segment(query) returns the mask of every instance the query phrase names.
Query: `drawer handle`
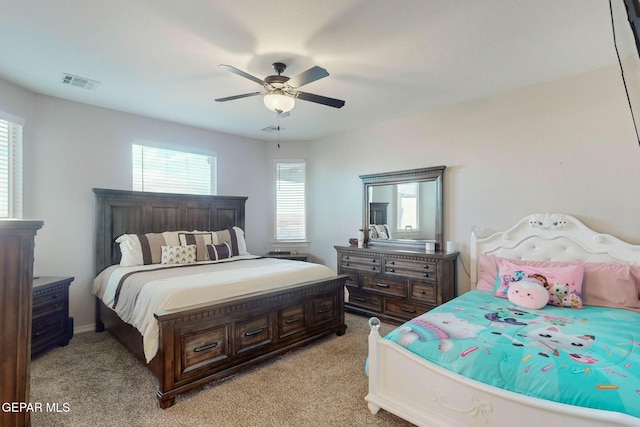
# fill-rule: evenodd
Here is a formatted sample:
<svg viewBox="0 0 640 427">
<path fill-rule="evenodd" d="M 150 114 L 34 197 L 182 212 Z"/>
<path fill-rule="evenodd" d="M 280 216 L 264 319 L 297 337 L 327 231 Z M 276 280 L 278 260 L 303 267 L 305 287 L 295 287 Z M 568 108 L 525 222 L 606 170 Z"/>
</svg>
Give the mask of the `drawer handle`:
<svg viewBox="0 0 640 427">
<path fill-rule="evenodd" d="M 61 295 L 55 294 L 50 298 L 54 299 L 58 299 L 60 296 Z"/>
<path fill-rule="evenodd" d="M 214 343 L 207 344 L 200 347 L 195 348 L 193 351 L 196 352 L 200 352 L 204 351 L 217 347 L 218 343 L 219 342 L 212 342 Z"/>
<path fill-rule="evenodd" d="M 326 308 L 322 308 L 318 309 L 317 313 L 320 314 L 328 312 L 332 310 L 332 307 L 324 307 Z"/>
<path fill-rule="evenodd" d="M 351 258 L 348 256 L 343 257 L 348 260 L 349 259 Z"/>
<path fill-rule="evenodd" d="M 427 278 L 429 277 L 429 274 L 428 273 L 424 273 L 423 276 Z"/>
<path fill-rule="evenodd" d="M 395 271 L 396 270 L 392 268 L 388 270 L 389 272 L 394 273 Z"/>
<path fill-rule="evenodd" d="M 359 297 L 355 297 L 354 295 L 353 299 L 357 301 L 363 302 L 367 302 L 367 299 L 365 298 Z"/>
<path fill-rule="evenodd" d="M 371 269 L 374 271 L 378 270 L 377 269 L 376 266 L 373 266 Z"/>
<path fill-rule="evenodd" d="M 376 259 L 372 259 L 371 262 L 374 263 L 376 262 Z"/>
<path fill-rule="evenodd" d="M 424 290 L 420 290 L 420 292 L 419 293 L 423 295 L 425 294 L 425 291 Z"/>
<path fill-rule="evenodd" d="M 298 316 L 294 318 L 292 318 L 285 320 L 285 324 L 289 324 L 297 322 L 301 320 L 302 318 L 302 316 Z"/>
<path fill-rule="evenodd" d="M 351 265 L 347 262 L 343 264 L 346 266 L 347 266 Z"/>
<path fill-rule="evenodd" d="M 264 330 L 264 328 L 258 328 L 251 331 L 246 332 L 245 335 L 245 336 L 249 337 L 250 336 L 256 335 L 262 333 Z"/>
<path fill-rule="evenodd" d="M 390 285 L 382 283 L 376 283 L 376 286 L 384 288 L 389 288 L 390 286 Z"/>
<path fill-rule="evenodd" d="M 406 309 L 408 308 L 401 307 L 401 311 L 408 313 L 415 314 L 416 312 L 416 310 Z"/>
<path fill-rule="evenodd" d="M 425 269 L 429 269 L 429 265 L 424 265 L 423 268 Z"/>
<path fill-rule="evenodd" d="M 391 261 L 390 263 L 391 265 L 395 265 L 395 261 Z"/>
</svg>

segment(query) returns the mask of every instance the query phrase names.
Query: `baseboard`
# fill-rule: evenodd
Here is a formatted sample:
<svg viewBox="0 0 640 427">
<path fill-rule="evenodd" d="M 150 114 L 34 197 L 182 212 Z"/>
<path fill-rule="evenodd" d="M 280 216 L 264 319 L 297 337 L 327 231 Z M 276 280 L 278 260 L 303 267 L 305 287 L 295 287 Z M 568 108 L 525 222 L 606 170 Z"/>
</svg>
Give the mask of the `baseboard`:
<svg viewBox="0 0 640 427">
<path fill-rule="evenodd" d="M 79 326 L 74 328 L 74 335 L 77 334 L 89 332 L 94 332 L 95 330 L 95 324 L 87 324 L 89 325 L 85 325 Z"/>
</svg>

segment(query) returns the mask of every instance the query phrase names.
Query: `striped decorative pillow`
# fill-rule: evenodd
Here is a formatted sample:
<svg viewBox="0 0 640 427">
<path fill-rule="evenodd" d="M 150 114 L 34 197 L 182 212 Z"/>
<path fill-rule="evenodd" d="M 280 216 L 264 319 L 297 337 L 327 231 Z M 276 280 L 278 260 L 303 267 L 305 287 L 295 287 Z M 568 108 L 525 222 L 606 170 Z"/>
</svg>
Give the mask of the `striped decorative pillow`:
<svg viewBox="0 0 640 427">
<path fill-rule="evenodd" d="M 161 233 L 150 233 L 146 234 L 126 234 L 117 238 L 116 241 L 120 245 L 121 257 L 120 265 L 125 266 L 131 266 L 153 264 L 160 263 L 162 254 L 161 247 L 166 245 L 165 236 Z"/>
<path fill-rule="evenodd" d="M 231 257 L 231 249 L 230 245 L 226 242 L 216 245 L 206 245 L 207 254 L 209 260 L 216 260 L 223 259 Z"/>
<path fill-rule="evenodd" d="M 181 245 L 177 246 L 161 246 L 161 255 L 162 253 L 161 262 L 163 264 L 188 264 L 196 262 L 196 245 Z"/>
<path fill-rule="evenodd" d="M 228 229 L 214 232 L 214 244 L 228 243 L 231 248 L 231 256 L 244 255 L 248 254 L 244 235 L 244 231 L 240 228 L 235 226 Z"/>
<path fill-rule="evenodd" d="M 196 245 L 196 257 L 197 261 L 207 261 L 207 252 L 206 245 L 210 245 L 214 243 L 213 240 L 213 233 L 209 232 L 201 232 L 196 231 L 192 232 L 184 232 L 178 234 L 180 245 Z"/>
</svg>

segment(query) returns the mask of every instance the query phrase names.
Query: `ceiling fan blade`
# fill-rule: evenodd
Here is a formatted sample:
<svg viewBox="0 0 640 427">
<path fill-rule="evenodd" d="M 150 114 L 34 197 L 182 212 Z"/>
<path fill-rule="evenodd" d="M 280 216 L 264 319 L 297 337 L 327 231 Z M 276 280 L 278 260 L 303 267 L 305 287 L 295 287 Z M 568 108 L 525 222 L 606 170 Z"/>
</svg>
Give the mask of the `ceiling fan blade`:
<svg viewBox="0 0 640 427">
<path fill-rule="evenodd" d="M 256 77 L 236 68 L 232 66 L 223 64 L 219 64 L 219 68 L 226 70 L 243 77 L 253 81 L 261 85 L 265 85 L 266 84 L 263 80 Z"/>
<path fill-rule="evenodd" d="M 327 70 L 318 66 L 315 66 L 293 77 L 288 80 L 288 84 L 292 87 L 297 88 L 307 84 L 325 77 L 329 76 Z"/>
<path fill-rule="evenodd" d="M 325 105 L 330 106 L 336 108 L 340 108 L 345 105 L 345 101 L 333 98 L 302 92 L 296 92 L 295 97 L 304 100 Z"/>
<path fill-rule="evenodd" d="M 264 93 L 262 92 L 253 92 L 255 93 L 250 93 L 238 95 L 215 99 L 216 102 L 223 102 L 242 98 L 254 96 L 261 95 Z"/>
</svg>

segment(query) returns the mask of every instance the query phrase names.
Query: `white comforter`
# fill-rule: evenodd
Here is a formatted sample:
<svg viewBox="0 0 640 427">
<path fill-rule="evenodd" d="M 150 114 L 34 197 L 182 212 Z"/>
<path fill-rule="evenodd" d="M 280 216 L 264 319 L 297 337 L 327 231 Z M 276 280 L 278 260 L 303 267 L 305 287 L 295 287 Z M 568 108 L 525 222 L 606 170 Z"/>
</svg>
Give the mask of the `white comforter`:
<svg viewBox="0 0 640 427">
<path fill-rule="evenodd" d="M 318 280 L 334 277 L 335 273 L 328 267 L 313 263 L 256 257 L 252 255 L 247 255 L 224 260 L 234 262 L 208 262 L 212 269 L 206 273 L 188 274 L 182 277 L 155 280 L 144 285 L 135 301 L 135 308 L 130 314 L 124 313 L 124 321 L 136 327 L 143 337 L 144 354 L 147 362 L 151 361 L 158 351 L 159 343 L 159 326 L 153 314 L 157 311 L 180 308 L 191 305 L 205 303 L 231 297 L 245 296 L 309 281 Z M 156 269 L 164 266 L 156 264 L 132 267 L 111 266 L 97 276 L 93 285 L 93 293 L 101 299 L 107 307 L 113 307 L 118 285 L 123 276 L 134 271 Z M 115 310 L 118 314 L 118 303 Z"/>
</svg>

